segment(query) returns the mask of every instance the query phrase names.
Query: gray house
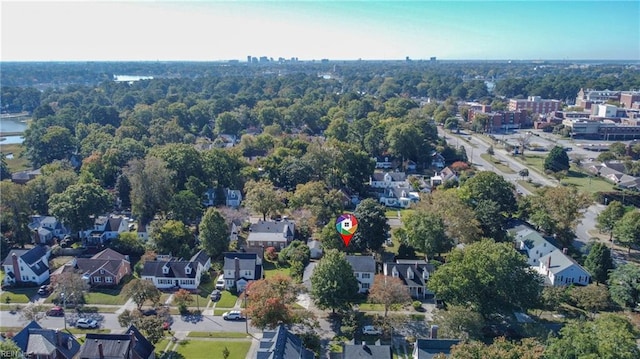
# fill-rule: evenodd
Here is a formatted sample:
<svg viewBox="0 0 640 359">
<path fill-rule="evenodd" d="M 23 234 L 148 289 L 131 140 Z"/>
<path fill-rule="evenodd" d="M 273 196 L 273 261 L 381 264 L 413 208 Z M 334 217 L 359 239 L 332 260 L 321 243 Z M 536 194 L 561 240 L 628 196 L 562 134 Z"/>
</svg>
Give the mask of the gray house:
<svg viewBox="0 0 640 359">
<path fill-rule="evenodd" d="M 225 284 L 225 289 L 229 290 L 235 287 L 238 292 L 243 291 L 250 281 L 262 279 L 263 271 L 262 260 L 257 253 L 245 252 L 226 252 L 224 255 L 224 263 L 223 272 Z"/>
<path fill-rule="evenodd" d="M 304 347 L 300 338 L 288 331 L 284 325 L 280 325 L 273 331 L 264 331 L 263 336 L 260 342 L 260 346 L 256 354 L 256 359 L 314 359 L 315 357 L 313 352 L 305 348 Z"/>
</svg>

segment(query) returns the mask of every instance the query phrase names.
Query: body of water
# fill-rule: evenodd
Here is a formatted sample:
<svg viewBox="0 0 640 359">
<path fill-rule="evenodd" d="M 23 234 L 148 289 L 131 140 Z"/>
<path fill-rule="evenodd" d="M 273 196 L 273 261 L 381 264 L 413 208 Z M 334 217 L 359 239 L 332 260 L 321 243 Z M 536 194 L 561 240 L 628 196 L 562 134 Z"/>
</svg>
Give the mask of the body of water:
<svg viewBox="0 0 640 359">
<path fill-rule="evenodd" d="M 154 78 L 151 76 L 147 76 L 127 75 L 114 75 L 114 81 L 119 82 L 132 82 L 142 80 L 149 80 Z"/>
<path fill-rule="evenodd" d="M 13 135 L 9 136 L 4 136 L 0 137 L 0 144 L 19 144 L 23 143 L 24 139 L 25 138 L 21 135 Z"/>
<path fill-rule="evenodd" d="M 22 134 L 27 128 L 27 123 L 23 117 L 4 117 L 0 119 L 0 133 L 11 133 L 11 135 L 1 136 L 0 139 L 0 144 L 19 144 L 23 142 L 24 138 Z"/>
</svg>

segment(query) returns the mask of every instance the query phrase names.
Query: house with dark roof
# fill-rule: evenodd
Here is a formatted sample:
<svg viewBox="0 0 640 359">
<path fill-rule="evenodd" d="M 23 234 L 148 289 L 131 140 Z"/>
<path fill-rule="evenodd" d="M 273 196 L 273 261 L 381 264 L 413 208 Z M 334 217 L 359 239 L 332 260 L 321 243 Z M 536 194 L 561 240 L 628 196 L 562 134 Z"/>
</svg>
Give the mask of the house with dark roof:
<svg viewBox="0 0 640 359">
<path fill-rule="evenodd" d="M 237 208 L 241 205 L 243 197 L 241 191 L 228 188 L 221 189 L 209 188 L 203 193 L 202 200 L 202 204 L 207 207 L 214 206 L 219 204 L 221 205 L 223 204 L 229 207 Z"/>
<path fill-rule="evenodd" d="M 389 156 L 377 156 L 375 159 L 375 168 L 378 169 L 389 169 L 393 168 L 393 164 L 394 158 Z"/>
<path fill-rule="evenodd" d="M 342 358 L 347 359 L 392 359 L 392 349 L 390 345 L 382 345 L 377 342 L 373 345 L 370 345 L 363 341 L 361 345 L 351 344 L 347 344 L 343 345 L 343 349 Z"/>
<path fill-rule="evenodd" d="M 77 359 L 116 359 L 155 359 L 155 346 L 145 338 L 135 326 L 131 325 L 123 334 L 109 334 L 87 333 L 84 344 L 81 347 Z"/>
<path fill-rule="evenodd" d="M 159 289 L 182 288 L 192 290 L 198 289 L 200 283 L 202 274 L 208 270 L 211 265 L 210 258 L 202 250 L 197 253 L 189 260 L 178 259 L 170 257 L 166 260 L 160 259 L 145 262 L 141 275 L 142 279 L 151 281 Z"/>
<path fill-rule="evenodd" d="M 407 185 L 407 178 L 406 173 L 402 172 L 374 172 L 370 178 L 370 183 L 369 183 L 372 188 L 381 188 L 398 187 L 402 187 Z"/>
<path fill-rule="evenodd" d="M 227 252 L 223 254 L 224 256 L 223 276 L 225 283 L 225 289 L 229 290 L 235 287 L 238 292 L 242 292 L 251 281 L 262 279 L 263 272 L 262 259 L 257 253 L 247 252 Z"/>
<path fill-rule="evenodd" d="M 283 249 L 293 240 L 295 232 L 295 223 L 289 219 L 285 219 L 280 221 L 264 221 L 260 220 L 256 223 L 251 224 L 249 230 L 249 234 L 247 238 L 247 245 L 250 247 L 264 247 L 262 248 L 274 247 L 278 249 Z"/>
<path fill-rule="evenodd" d="M 431 297 L 435 294 L 426 287 L 431 273 L 435 270 L 434 266 L 428 263 L 424 260 L 405 260 L 399 259 L 394 262 L 386 262 L 383 266 L 383 272 L 385 276 L 388 276 L 398 278 L 408 287 L 411 297 L 421 299 Z"/>
<path fill-rule="evenodd" d="M 391 187 L 385 188 L 379 196 L 379 202 L 384 205 L 388 207 L 405 208 L 409 208 L 411 204 L 418 202 L 420 198 L 419 192 L 413 190 L 413 189 L 407 182 L 406 186 L 400 187 Z"/>
<path fill-rule="evenodd" d="M 432 359 L 444 355 L 445 357 L 449 357 L 452 346 L 459 344 L 461 340 L 457 339 L 439 339 L 437 334 L 438 332 L 438 326 L 433 324 L 430 328 L 429 338 L 422 338 L 416 340 L 412 354 L 412 359 Z"/>
<path fill-rule="evenodd" d="M 51 245 L 55 239 L 62 239 L 71 232 L 63 225 L 63 223 L 52 216 L 45 216 L 35 215 L 30 217 L 31 222 L 28 226 L 32 232 L 32 243 L 36 244 L 42 244 Z"/>
<path fill-rule="evenodd" d="M 442 154 L 434 150 L 431 154 L 431 165 L 436 168 L 439 169 L 443 169 L 445 166 L 445 159 L 442 155 Z"/>
<path fill-rule="evenodd" d="M 35 321 L 32 321 L 13 337 L 13 340 L 20 349 L 25 358 L 52 359 L 73 359 L 80 349 L 80 345 L 73 335 L 63 331 L 43 328 Z"/>
<path fill-rule="evenodd" d="M 376 271 L 376 264 L 375 260 L 373 256 L 367 256 L 347 255 L 346 259 L 352 267 L 354 274 L 358 282 L 359 289 L 359 293 L 367 293 L 372 285 Z"/>
<path fill-rule="evenodd" d="M 588 285 L 591 279 L 590 273 L 562 250 L 557 249 L 540 258 L 539 265 L 536 269 L 545 278 L 545 284 L 555 286 L 559 286 L 580 285 L 584 286 Z"/>
<path fill-rule="evenodd" d="M 124 278 L 132 273 L 130 262 L 128 257 L 108 248 L 96 254 L 90 258 L 75 258 L 66 264 L 58 268 L 51 276 L 55 277 L 60 274 L 67 272 L 73 272 L 80 273 L 85 281 L 90 285 L 95 287 L 112 286 L 117 286 Z"/>
<path fill-rule="evenodd" d="M 16 172 L 12 173 L 11 180 L 13 183 L 22 184 L 26 184 L 26 183 L 40 175 L 41 175 L 41 169 L 38 169 L 34 170 L 28 170 Z"/>
<path fill-rule="evenodd" d="M 108 216 L 100 216 L 94 219 L 94 227 L 82 232 L 81 236 L 84 240 L 86 246 L 91 247 L 107 244 L 112 240 L 118 237 L 119 233 L 129 232 L 129 218 L 123 216 L 112 215 Z"/>
<path fill-rule="evenodd" d="M 35 246 L 34 248 L 28 249 L 10 249 L 2 264 L 5 273 L 4 284 L 11 285 L 21 283 L 31 283 L 39 285 L 48 280 L 50 276 L 48 261 L 51 253 L 50 249 L 45 246 Z"/>
<path fill-rule="evenodd" d="M 259 347 L 256 353 L 255 359 L 314 359 L 315 355 L 311 350 L 304 348 L 301 339 L 286 329 L 284 325 L 280 324 L 274 331 L 264 331 L 262 339 L 260 341 Z"/>
</svg>

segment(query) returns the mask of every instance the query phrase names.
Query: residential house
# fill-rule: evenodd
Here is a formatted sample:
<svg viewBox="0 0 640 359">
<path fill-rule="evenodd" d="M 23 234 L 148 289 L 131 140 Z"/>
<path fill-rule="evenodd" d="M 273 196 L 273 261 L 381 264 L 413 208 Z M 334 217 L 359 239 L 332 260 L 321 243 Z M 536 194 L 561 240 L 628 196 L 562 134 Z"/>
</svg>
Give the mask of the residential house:
<svg viewBox="0 0 640 359">
<path fill-rule="evenodd" d="M 119 285 L 124 278 L 132 273 L 129 257 L 108 248 L 96 254 L 90 258 L 75 258 L 66 264 L 58 268 L 51 276 L 55 277 L 60 274 L 67 272 L 76 272 L 81 274 L 84 280 L 92 286 L 96 287 L 115 286 Z"/>
<path fill-rule="evenodd" d="M 406 170 L 410 172 L 415 172 L 417 169 L 417 164 L 415 161 L 411 160 L 407 160 L 406 163 Z"/>
<path fill-rule="evenodd" d="M 378 169 L 389 169 L 393 168 L 393 158 L 388 156 L 379 156 L 375 158 L 375 168 Z"/>
<path fill-rule="evenodd" d="M 36 321 L 32 321 L 14 336 L 13 340 L 20 349 L 22 356 L 6 356 L 16 358 L 59 359 L 73 359 L 80 349 L 80 344 L 73 335 L 65 331 L 42 328 Z M 2 353 L 6 355 L 11 353 Z"/>
<path fill-rule="evenodd" d="M 197 253 L 189 260 L 178 259 L 170 257 L 168 258 L 159 256 L 155 261 L 149 261 L 145 262 L 141 275 L 142 279 L 151 281 L 159 289 L 182 288 L 192 290 L 197 289 L 200 284 L 202 274 L 208 270 L 211 265 L 210 259 L 202 250 Z"/>
<path fill-rule="evenodd" d="M 67 235 L 71 233 L 62 223 L 52 216 L 45 216 L 35 215 L 30 218 L 32 222 L 28 225 L 33 234 L 32 243 L 37 244 L 52 245 L 55 239 L 63 239 Z"/>
<path fill-rule="evenodd" d="M 544 238 L 535 230 L 525 225 L 519 225 L 507 231 L 515 236 L 516 247 L 520 252 L 526 255 L 529 266 L 536 267 L 539 265 L 539 260 L 544 256 L 557 249 L 557 248 Z"/>
<path fill-rule="evenodd" d="M 266 221 L 260 220 L 256 223 L 252 224 L 249 229 L 249 234 L 247 240 L 247 245 L 250 247 L 261 247 L 265 248 L 270 247 L 281 249 L 285 248 L 293 239 L 295 232 L 295 225 L 293 221 L 286 219 L 279 221 Z"/>
<path fill-rule="evenodd" d="M 418 202 L 420 198 L 419 192 L 413 191 L 411 186 L 407 184 L 407 187 L 391 187 L 384 189 L 384 192 L 380 195 L 379 200 L 380 203 L 388 207 L 393 207 L 408 208 L 412 204 Z"/>
<path fill-rule="evenodd" d="M 2 264 L 5 273 L 4 284 L 11 285 L 21 283 L 30 283 L 40 285 L 49 279 L 50 275 L 48 261 L 51 253 L 49 248 L 45 246 L 36 246 L 30 249 L 10 249 Z"/>
<path fill-rule="evenodd" d="M 392 359 L 392 349 L 390 345 L 383 345 L 379 344 L 379 341 L 374 344 L 376 345 L 370 345 L 363 341 L 361 345 L 351 344 L 347 344 L 343 345 L 342 359 Z"/>
<path fill-rule="evenodd" d="M 431 359 L 444 355 L 445 357 L 449 357 L 452 346 L 459 344 L 462 340 L 458 339 L 438 339 L 438 325 L 431 325 L 429 333 L 429 338 L 422 338 L 416 340 L 412 354 L 412 359 Z"/>
<path fill-rule="evenodd" d="M 109 359 L 113 358 L 124 359 L 155 359 L 155 347 L 150 341 L 145 338 L 135 326 L 131 325 L 123 334 L 118 334 L 86 333 L 85 341 L 81 347 L 77 359 Z"/>
<path fill-rule="evenodd" d="M 123 216 L 113 215 L 107 216 L 100 216 L 94 219 L 94 227 L 81 233 L 81 236 L 84 240 L 86 246 L 91 247 L 109 244 L 113 239 L 117 238 L 120 233 L 129 232 L 129 218 Z"/>
<path fill-rule="evenodd" d="M 262 259 L 257 253 L 247 252 L 226 252 L 224 255 L 224 263 L 223 270 L 225 285 L 225 289 L 230 290 L 235 287 L 238 292 L 243 291 L 250 281 L 262 279 L 263 272 Z"/>
<path fill-rule="evenodd" d="M 243 198 L 240 190 L 236 190 L 227 188 L 221 190 L 219 189 L 209 188 L 203 195 L 202 204 L 207 207 L 216 206 L 214 205 L 222 204 L 227 205 L 225 206 L 236 208 L 240 206 Z M 219 198 L 220 195 L 224 198 Z"/>
<path fill-rule="evenodd" d="M 376 172 L 370 177 L 370 181 L 369 183 L 372 188 L 392 188 L 403 187 L 407 186 L 407 178 L 406 173 L 402 172 Z"/>
<path fill-rule="evenodd" d="M 359 293 L 367 293 L 372 285 L 376 271 L 376 264 L 375 260 L 373 256 L 364 256 L 350 255 L 345 257 L 347 261 L 348 261 L 352 268 L 355 276 L 358 281 Z"/>
<path fill-rule="evenodd" d="M 453 181 L 457 182 L 459 178 L 458 179 L 458 174 L 450 168 L 448 167 L 447 167 L 441 170 L 441 171 L 430 178 L 430 183 L 432 188 L 438 185 L 440 185 L 444 183 L 449 181 Z"/>
<path fill-rule="evenodd" d="M 584 285 L 588 285 L 590 281 L 591 277 L 588 271 L 578 264 L 574 259 L 567 255 L 565 249 L 561 250 L 557 249 L 540 258 L 537 270 L 545 279 L 545 284 L 553 286 Z"/>
<path fill-rule="evenodd" d="M 408 287 L 411 297 L 419 299 L 423 299 L 429 297 L 433 297 L 434 293 L 427 288 L 428 279 L 435 269 L 433 265 L 424 260 L 407 260 L 399 259 L 394 262 L 386 262 L 383 266 L 383 275 L 398 278 Z"/>
<path fill-rule="evenodd" d="M 38 169 L 34 170 L 28 170 L 16 172 L 11 174 L 11 181 L 14 183 L 21 184 L 25 184 L 29 181 L 40 175 L 41 175 L 41 169 Z"/>
<path fill-rule="evenodd" d="M 438 169 L 443 169 L 445 166 L 445 158 L 438 152 L 434 151 L 431 155 L 431 165 Z"/>
<path fill-rule="evenodd" d="M 147 229 L 147 225 L 143 224 L 139 222 L 137 226 L 136 231 L 138 239 L 142 240 L 146 242 L 149 238 L 149 235 Z"/>
<path fill-rule="evenodd" d="M 314 359 L 315 355 L 312 351 L 304 347 L 301 339 L 286 329 L 287 328 L 281 323 L 274 331 L 264 331 L 256 354 L 255 359 Z"/>
<path fill-rule="evenodd" d="M 310 258 L 313 259 L 319 259 L 323 256 L 323 251 L 321 242 L 316 240 L 312 240 L 307 243 L 308 246 L 310 250 Z"/>
</svg>

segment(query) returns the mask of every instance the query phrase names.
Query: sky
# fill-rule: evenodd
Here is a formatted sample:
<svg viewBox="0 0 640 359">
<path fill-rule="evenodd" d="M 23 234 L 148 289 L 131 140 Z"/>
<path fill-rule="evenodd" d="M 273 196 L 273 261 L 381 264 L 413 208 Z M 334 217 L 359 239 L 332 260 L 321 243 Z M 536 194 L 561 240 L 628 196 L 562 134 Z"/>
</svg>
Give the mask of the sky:
<svg viewBox="0 0 640 359">
<path fill-rule="evenodd" d="M 457 1 L 416 0 L 412 1 L 241 1 L 66 1 L 14 1 L 0 0 L 0 61 L 191 61 L 246 60 L 248 55 L 316 60 L 326 58 L 332 60 L 385 60 L 437 58 L 455 60 L 640 60 L 640 1 L 569 1 L 565 0 Z"/>
</svg>

